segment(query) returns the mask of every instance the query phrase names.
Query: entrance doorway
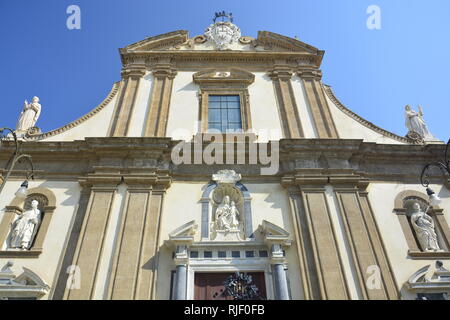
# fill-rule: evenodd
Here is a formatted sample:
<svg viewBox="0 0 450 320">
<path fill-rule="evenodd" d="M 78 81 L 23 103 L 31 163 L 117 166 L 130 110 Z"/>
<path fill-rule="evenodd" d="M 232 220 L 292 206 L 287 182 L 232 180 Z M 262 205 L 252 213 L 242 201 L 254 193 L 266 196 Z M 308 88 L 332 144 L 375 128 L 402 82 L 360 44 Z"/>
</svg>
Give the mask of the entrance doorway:
<svg viewBox="0 0 450 320">
<path fill-rule="evenodd" d="M 233 296 L 224 296 L 225 288 L 224 283 L 229 276 L 236 275 L 232 272 L 222 273 L 204 273 L 196 272 L 194 278 L 195 291 L 194 292 L 194 300 L 233 300 Z M 266 292 L 264 272 L 247 272 L 244 274 L 251 275 L 253 284 L 259 289 L 259 295 L 264 299 L 266 299 Z"/>
</svg>

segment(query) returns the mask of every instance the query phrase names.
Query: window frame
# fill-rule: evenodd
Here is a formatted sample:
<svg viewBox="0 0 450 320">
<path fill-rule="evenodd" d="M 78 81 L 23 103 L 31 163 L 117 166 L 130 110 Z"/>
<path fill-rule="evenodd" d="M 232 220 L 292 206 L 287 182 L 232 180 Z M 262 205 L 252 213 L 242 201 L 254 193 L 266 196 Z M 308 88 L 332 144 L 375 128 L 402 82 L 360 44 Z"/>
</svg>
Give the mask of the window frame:
<svg viewBox="0 0 450 320">
<path fill-rule="evenodd" d="M 203 88 L 200 89 L 199 114 L 199 118 L 200 126 L 199 131 L 202 133 L 207 133 L 209 129 L 209 100 L 210 96 L 239 96 L 240 111 L 241 123 L 241 131 L 245 132 L 251 129 L 251 119 L 249 103 L 249 95 L 247 89 L 239 89 L 225 88 L 221 89 L 217 88 Z"/>
<path fill-rule="evenodd" d="M 216 69 L 206 69 L 193 74 L 193 82 L 199 86 L 198 96 L 199 100 L 199 109 L 198 118 L 199 124 L 198 133 L 208 133 L 208 120 L 209 98 L 210 95 L 239 95 L 241 112 L 241 121 L 242 131 L 245 132 L 252 129 L 248 87 L 255 81 L 255 76 L 251 72 L 244 70 L 235 68 L 225 69 L 220 68 Z"/>
<path fill-rule="evenodd" d="M 210 127 L 212 123 L 219 124 L 221 133 L 225 133 L 229 132 L 234 133 L 243 131 L 241 100 L 241 97 L 238 95 L 218 95 L 208 94 L 208 130 L 214 129 L 219 130 L 219 129 Z M 239 119 L 236 121 L 229 121 L 230 111 L 238 109 Z M 220 121 L 211 121 L 210 116 L 212 110 L 219 110 L 219 115 Z M 229 107 L 228 103 L 238 103 L 238 108 Z M 223 110 L 226 110 L 227 118 L 226 123 L 223 118 Z M 238 124 L 239 128 L 230 128 L 230 124 Z M 213 102 L 219 103 L 219 108 L 211 106 Z M 210 101 L 212 97 L 219 97 L 218 101 Z M 229 97 L 237 97 L 237 99 L 226 99 Z M 223 130 L 224 123 L 226 127 L 224 131 Z M 222 101 L 225 96 L 225 101 Z"/>
</svg>

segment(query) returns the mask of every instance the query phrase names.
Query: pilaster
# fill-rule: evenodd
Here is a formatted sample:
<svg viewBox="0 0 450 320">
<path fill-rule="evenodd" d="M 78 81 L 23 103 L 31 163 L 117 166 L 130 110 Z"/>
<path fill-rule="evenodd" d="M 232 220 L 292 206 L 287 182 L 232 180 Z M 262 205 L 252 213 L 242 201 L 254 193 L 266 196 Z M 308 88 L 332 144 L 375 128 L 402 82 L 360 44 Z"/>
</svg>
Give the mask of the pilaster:
<svg viewBox="0 0 450 320">
<path fill-rule="evenodd" d="M 327 101 L 320 82 L 322 76 L 321 71 L 315 68 L 308 67 L 304 67 L 297 71 L 299 76 L 302 80 L 303 86 L 304 86 L 307 100 L 310 106 L 313 119 L 319 138 L 339 138 Z"/>
<path fill-rule="evenodd" d="M 160 60 L 153 68 L 154 81 L 149 104 L 149 108 L 146 121 L 145 122 L 145 132 L 144 136 L 149 137 L 165 137 L 166 132 L 170 102 L 172 92 L 173 80 L 177 73 L 169 59 Z"/>
<path fill-rule="evenodd" d="M 300 138 L 305 136 L 301 125 L 300 118 L 292 87 L 291 78 L 293 73 L 291 69 L 281 61 L 277 61 L 274 66 L 273 70 L 269 74 L 270 78 L 272 79 L 275 90 L 282 122 L 282 126 L 285 138 Z"/>
<path fill-rule="evenodd" d="M 119 96 L 117 100 L 110 128 L 110 136 L 117 137 L 122 136 L 127 136 L 129 126 L 133 111 L 138 90 L 141 78 L 145 75 L 146 71 L 145 65 L 133 65 L 122 70 L 122 78 L 119 90 Z"/>
</svg>

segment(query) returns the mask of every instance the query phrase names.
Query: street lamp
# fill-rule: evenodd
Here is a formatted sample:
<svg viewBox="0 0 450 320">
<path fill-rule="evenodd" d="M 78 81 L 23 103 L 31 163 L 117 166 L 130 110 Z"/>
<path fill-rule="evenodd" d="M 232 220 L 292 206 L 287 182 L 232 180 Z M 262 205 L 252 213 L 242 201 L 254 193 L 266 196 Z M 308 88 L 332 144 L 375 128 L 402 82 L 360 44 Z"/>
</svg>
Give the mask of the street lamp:
<svg viewBox="0 0 450 320">
<path fill-rule="evenodd" d="M 31 177 L 33 180 L 34 168 L 31 156 L 26 154 L 19 154 L 19 143 L 15 131 L 9 128 L 5 127 L 0 129 L 0 139 L 6 130 L 9 131 L 13 138 L 15 143 L 15 150 L 12 157 L 12 160 L 8 161 L 6 168 L 11 163 L 6 175 L 2 182 L 0 186 L 0 195 L 16 163 L 21 161 L 23 159 L 27 160 L 31 168 L 31 172 L 26 172 L 26 180 L 22 183 L 20 187 L 15 194 L 18 198 L 24 199 L 26 198 L 28 189 L 28 181 Z"/>
<path fill-rule="evenodd" d="M 450 175 L 450 161 L 448 158 L 448 151 L 450 144 L 450 139 L 446 146 L 444 153 L 444 159 L 439 161 L 429 163 L 423 168 L 420 179 L 421 184 L 425 187 L 430 200 L 430 204 L 433 206 L 439 205 L 441 202 L 441 200 L 429 186 L 430 182 L 428 171 L 433 167 L 439 168 L 444 175 Z"/>
</svg>

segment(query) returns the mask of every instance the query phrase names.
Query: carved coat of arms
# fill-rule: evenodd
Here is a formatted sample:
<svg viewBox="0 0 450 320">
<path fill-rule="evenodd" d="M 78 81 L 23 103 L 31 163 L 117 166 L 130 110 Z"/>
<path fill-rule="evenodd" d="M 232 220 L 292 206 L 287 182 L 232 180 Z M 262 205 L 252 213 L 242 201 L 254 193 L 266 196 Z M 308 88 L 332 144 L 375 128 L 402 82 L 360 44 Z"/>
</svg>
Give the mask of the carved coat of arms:
<svg viewBox="0 0 450 320">
<path fill-rule="evenodd" d="M 231 44 L 238 41 L 241 36 L 240 29 L 235 25 L 228 21 L 224 22 L 217 22 L 209 26 L 205 31 L 205 35 L 208 41 L 213 42 L 218 50 L 223 50 L 228 49 Z"/>
</svg>

